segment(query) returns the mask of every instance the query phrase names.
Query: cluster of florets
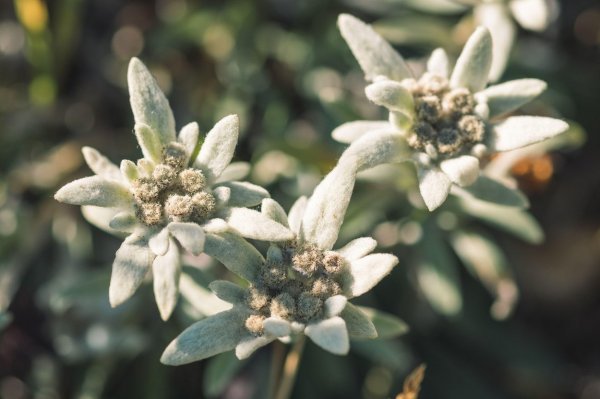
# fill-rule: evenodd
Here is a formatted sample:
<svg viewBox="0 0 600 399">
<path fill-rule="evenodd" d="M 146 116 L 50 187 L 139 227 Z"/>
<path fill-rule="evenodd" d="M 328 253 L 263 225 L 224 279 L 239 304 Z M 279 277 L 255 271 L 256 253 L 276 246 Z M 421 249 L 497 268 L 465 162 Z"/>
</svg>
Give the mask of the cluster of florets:
<svg viewBox="0 0 600 399">
<path fill-rule="evenodd" d="M 204 221 L 214 213 L 216 204 L 215 198 L 208 188 L 204 174 L 198 169 L 186 168 L 187 155 L 184 147 L 180 143 L 172 142 L 163 149 L 163 162 L 157 165 L 153 169 L 148 171 L 138 178 L 132 184 L 137 216 L 140 221 L 149 226 L 161 224 L 167 222 L 187 222 L 191 221 L 200 223 Z"/>
<path fill-rule="evenodd" d="M 332 296 L 341 294 L 341 287 L 340 280 L 342 272 L 346 266 L 346 260 L 339 254 L 332 251 L 323 251 L 314 246 L 309 245 L 298 247 L 292 244 L 282 248 L 283 258 L 280 262 L 266 261 L 260 272 L 259 281 L 248 289 L 246 303 L 253 312 L 246 320 L 245 325 L 248 331 L 257 336 L 263 335 L 263 321 L 269 317 L 276 317 L 292 322 L 306 323 L 317 320 L 323 316 L 323 307 L 325 300 Z"/>
<path fill-rule="evenodd" d="M 452 155 L 466 148 L 470 148 L 483 140 L 485 129 L 484 121 L 476 112 L 477 104 L 471 92 L 465 88 L 459 88 L 451 89 L 446 78 L 442 76 L 426 72 L 418 81 L 411 79 L 402 80 L 401 84 L 413 94 L 415 109 L 415 119 L 408 140 L 409 145 L 416 149 L 425 151 L 431 156 L 435 157 L 439 154 L 444 155 Z"/>
</svg>

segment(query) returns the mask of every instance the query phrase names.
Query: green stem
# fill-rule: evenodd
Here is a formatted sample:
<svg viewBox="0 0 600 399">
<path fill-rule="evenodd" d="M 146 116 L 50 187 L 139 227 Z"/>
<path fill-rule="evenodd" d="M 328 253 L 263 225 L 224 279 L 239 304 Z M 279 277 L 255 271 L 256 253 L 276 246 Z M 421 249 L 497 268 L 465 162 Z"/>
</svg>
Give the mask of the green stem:
<svg viewBox="0 0 600 399">
<path fill-rule="evenodd" d="M 297 374 L 305 343 L 305 335 L 300 335 L 287 356 L 283 368 L 283 373 L 274 399 L 289 399 Z"/>
<path fill-rule="evenodd" d="M 272 357 L 270 372 L 269 377 L 269 385 L 267 393 L 269 399 L 273 399 L 277 388 L 278 382 L 280 378 L 283 366 L 285 355 L 285 345 L 279 341 L 275 341 L 273 344 Z"/>
</svg>

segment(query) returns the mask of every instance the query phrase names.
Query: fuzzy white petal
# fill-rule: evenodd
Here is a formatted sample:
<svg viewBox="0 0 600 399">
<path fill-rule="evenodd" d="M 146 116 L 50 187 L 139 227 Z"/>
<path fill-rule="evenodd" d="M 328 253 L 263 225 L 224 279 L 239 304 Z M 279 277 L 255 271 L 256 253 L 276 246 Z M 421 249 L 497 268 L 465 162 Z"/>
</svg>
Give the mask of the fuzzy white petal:
<svg viewBox="0 0 600 399">
<path fill-rule="evenodd" d="M 441 170 L 449 177 L 452 182 L 461 186 L 468 186 L 474 183 L 479 175 L 480 167 L 479 161 L 476 157 L 468 155 L 463 155 L 455 158 L 450 158 L 441 162 L 440 165 Z"/>
<path fill-rule="evenodd" d="M 161 356 L 161 363 L 169 365 L 180 365 L 204 359 L 226 351 L 234 349 L 240 340 L 248 334 L 243 326 L 245 314 L 238 309 L 234 308 L 214 315 L 200 321 L 194 324 L 189 327 L 170 343 Z"/>
<path fill-rule="evenodd" d="M 490 149 L 497 151 L 504 151 L 516 149 L 548 139 L 566 131 L 569 127 L 567 123 L 557 119 L 546 117 L 524 116 L 515 116 L 493 126 L 490 139 Z"/>
<path fill-rule="evenodd" d="M 196 122 L 191 122 L 183 127 L 180 132 L 178 137 L 178 141 L 184 146 L 188 160 L 194 155 L 199 138 L 200 131 L 199 126 Z"/>
<path fill-rule="evenodd" d="M 436 48 L 432 53 L 427 63 L 427 71 L 434 74 L 448 78 L 450 71 L 450 66 L 448 56 L 444 49 L 440 48 Z"/>
<path fill-rule="evenodd" d="M 284 241 L 294 239 L 294 233 L 287 228 L 257 211 L 246 208 L 237 208 L 229 208 L 224 211 L 222 216 L 229 226 L 244 237 L 254 239 L 266 241 Z"/>
<path fill-rule="evenodd" d="M 410 152 L 404 138 L 397 131 L 391 130 L 388 126 L 387 130 L 373 131 L 355 141 L 345 150 L 340 159 L 340 162 L 348 161 L 357 163 L 358 171 L 366 170 L 385 163 L 395 163 L 404 161 L 410 159 Z"/>
<path fill-rule="evenodd" d="M 343 143 L 351 143 L 371 131 L 389 128 L 391 124 L 387 121 L 355 121 L 346 123 L 339 126 L 332 131 L 332 137 L 337 141 Z"/>
<path fill-rule="evenodd" d="M 231 182 L 224 182 L 219 184 L 219 187 L 226 187 L 230 189 L 230 198 L 227 205 L 234 207 L 253 207 L 261 203 L 262 199 L 270 197 L 270 196 L 267 190 L 260 186 L 247 182 L 229 181 Z"/>
<path fill-rule="evenodd" d="M 497 81 L 504 72 L 508 61 L 513 44 L 516 32 L 515 25 L 505 5 L 499 2 L 481 3 L 475 7 L 474 12 L 475 19 L 477 23 L 486 27 L 490 30 L 493 43 L 493 55 L 492 64 L 490 72 L 490 81 Z"/>
<path fill-rule="evenodd" d="M 213 194 L 215 198 L 216 202 L 217 208 L 222 208 L 228 205 L 231 198 L 231 190 L 229 187 L 221 186 L 220 186 L 213 189 Z"/>
<path fill-rule="evenodd" d="M 134 128 L 136 137 L 142 151 L 144 157 L 156 163 L 160 163 L 162 159 L 162 152 L 164 143 L 162 143 L 159 135 L 150 127 L 144 123 L 136 123 Z"/>
<path fill-rule="evenodd" d="M 328 318 L 338 316 L 344 309 L 347 304 L 347 298 L 342 295 L 336 295 L 331 297 L 330 297 L 325 301 L 324 305 L 325 317 Z"/>
<path fill-rule="evenodd" d="M 91 147 L 83 147 L 82 152 L 85 160 L 87 164 L 93 172 L 97 175 L 110 180 L 122 181 L 121 173 L 118 167 L 104 156 L 100 152 L 95 149 Z"/>
<path fill-rule="evenodd" d="M 157 83 L 143 63 L 135 57 L 130 60 L 128 71 L 128 83 L 131 107 L 134 115 L 135 122 L 144 124 L 151 128 L 155 133 L 158 140 L 163 146 L 175 140 L 175 124 L 173 115 L 168 101 L 160 89 Z"/>
<path fill-rule="evenodd" d="M 160 312 L 161 318 L 166 321 L 171 315 L 176 305 L 179 292 L 178 288 L 181 269 L 181 265 L 179 249 L 176 243 L 171 239 L 169 245 L 169 249 L 164 255 L 160 255 L 155 258 L 152 265 L 153 275 L 153 285 L 155 298 Z"/>
<path fill-rule="evenodd" d="M 109 298 L 111 306 L 114 307 L 119 305 L 131 297 L 143 281 L 149 270 L 155 256 L 148 247 L 147 238 L 141 233 L 134 233 L 126 238 L 116 253 L 112 268 L 112 272 L 109 290 Z"/>
<path fill-rule="evenodd" d="M 266 198 L 262 200 L 261 209 L 261 213 L 271 219 L 277 222 L 286 227 L 289 227 L 288 218 L 284 210 L 279 203 L 274 200 L 270 198 Z"/>
<path fill-rule="evenodd" d="M 379 76 L 385 76 L 393 80 L 401 81 L 402 79 L 411 77 L 411 73 L 402 57 L 378 34 L 368 25 L 353 16 L 346 14 L 341 14 L 338 19 L 338 26 L 342 35 L 364 72 L 367 80 L 372 80 Z"/>
<path fill-rule="evenodd" d="M 426 168 L 418 166 L 418 175 L 420 192 L 427 207 L 431 212 L 444 203 L 449 193 L 452 183 L 448 176 L 440 170 Z"/>
<path fill-rule="evenodd" d="M 255 337 L 251 336 L 243 340 L 237 345 L 235 349 L 236 357 L 241 360 L 247 358 L 251 355 L 258 349 L 268 344 L 277 338 L 273 337 L 266 337 L 268 336 Z"/>
<path fill-rule="evenodd" d="M 353 240 L 340 249 L 336 251 L 346 259 L 346 260 L 351 261 L 361 258 L 369 254 L 375 249 L 377 245 L 377 241 L 370 237 L 361 237 Z"/>
<path fill-rule="evenodd" d="M 398 264 L 398 258 L 390 254 L 382 254 L 378 253 L 369 255 L 363 258 L 350 262 L 350 275 L 344 276 L 343 287 L 350 297 L 354 297 L 362 295 L 372 288 L 391 271 L 394 266 Z"/>
<path fill-rule="evenodd" d="M 140 177 L 140 171 L 137 165 L 133 162 L 129 160 L 122 160 L 120 164 L 120 172 L 123 180 L 124 180 L 131 184 Z"/>
<path fill-rule="evenodd" d="M 181 246 L 192 254 L 196 256 L 200 255 L 204 249 L 205 235 L 203 228 L 195 223 L 183 223 L 173 222 L 168 225 L 168 229 L 173 237 L 175 237 Z"/>
<path fill-rule="evenodd" d="M 131 233 L 139 224 L 137 219 L 134 214 L 128 211 L 123 211 L 125 212 L 120 212 L 113 216 L 110 220 L 109 224 L 110 228 L 120 231 Z"/>
<path fill-rule="evenodd" d="M 110 222 L 116 214 L 120 213 L 119 209 L 112 208 L 108 208 L 92 206 L 82 206 L 81 209 L 82 214 L 87 221 L 98 228 L 108 233 L 119 237 L 124 238 L 129 235 L 129 232 L 124 232 L 110 227 Z"/>
<path fill-rule="evenodd" d="M 532 100 L 543 92 L 547 86 L 546 82 L 536 79 L 520 79 L 510 81 L 489 87 L 478 94 L 486 99 L 489 110 L 489 117 L 492 118 L 515 110 Z"/>
<path fill-rule="evenodd" d="M 347 303 L 346 306 L 340 315 L 345 321 L 348 331 L 350 337 L 354 339 L 373 339 L 378 337 L 377 331 L 373 323 L 365 313 L 351 303 Z"/>
<path fill-rule="evenodd" d="M 398 82 L 391 80 L 379 80 L 365 87 L 365 94 L 369 100 L 378 105 L 383 106 L 392 111 L 401 112 L 410 115 L 414 115 L 414 103 L 412 93 Z"/>
<path fill-rule="evenodd" d="M 514 17 L 523 28 L 535 31 L 541 31 L 545 30 L 549 23 L 551 18 L 550 11 L 546 3 L 546 0 L 513 0 L 509 2 L 509 6 L 512 12 Z"/>
<path fill-rule="evenodd" d="M 113 180 L 108 180 L 99 176 L 90 176 L 73 181 L 64 186 L 55 194 L 54 198 L 59 201 L 75 205 L 88 205 L 104 207 L 130 207 L 132 203 L 132 197 L 128 189 L 123 185 Z"/>
<path fill-rule="evenodd" d="M 291 326 L 289 322 L 284 320 L 272 317 L 268 317 L 270 318 L 265 319 L 263 323 L 263 327 L 266 334 L 271 336 L 278 337 L 284 337 L 290 335 L 291 331 Z"/>
<path fill-rule="evenodd" d="M 219 234 L 231 231 L 228 225 L 225 220 L 218 218 L 213 218 L 207 222 L 202 225 L 203 230 L 207 233 Z"/>
<path fill-rule="evenodd" d="M 310 337 L 313 342 L 322 348 L 334 354 L 343 355 L 347 354 L 349 350 L 349 340 L 348 333 L 345 321 L 340 317 L 328 318 L 317 323 L 312 323 L 308 325 L 304 331 L 307 336 Z"/>
<path fill-rule="evenodd" d="M 222 263 L 230 270 L 250 282 L 256 281 L 260 270 L 265 260 L 255 247 L 236 234 L 230 233 L 222 233 L 218 235 L 207 233 L 206 236 L 204 252 Z"/>
<path fill-rule="evenodd" d="M 231 162 L 237 142 L 239 133 L 239 120 L 237 115 L 229 115 L 218 121 L 206 136 L 194 165 L 202 169 L 206 174 L 209 181 L 214 182 L 220 175 L 227 166 Z"/>
<path fill-rule="evenodd" d="M 215 182 L 217 183 L 229 181 L 237 181 L 242 180 L 248 176 L 250 169 L 250 164 L 246 162 L 232 162 L 227 166 Z"/>
<path fill-rule="evenodd" d="M 245 299 L 246 294 L 247 290 L 231 282 L 223 280 L 217 280 L 210 283 L 209 287 L 215 294 L 219 298 L 227 302 L 232 303 L 243 303 Z"/>
<path fill-rule="evenodd" d="M 169 231 L 167 227 L 164 227 L 150 238 L 148 244 L 153 253 L 157 255 L 162 255 L 166 254 L 169 248 L 170 241 L 169 238 Z"/>
<path fill-rule="evenodd" d="M 308 198 L 306 196 L 302 196 L 297 199 L 290 209 L 288 214 L 288 218 L 289 226 L 292 231 L 297 234 L 299 233 L 302 221 L 306 208 L 308 202 Z"/>
<path fill-rule="evenodd" d="M 357 168 L 358 164 L 351 159 L 345 162 L 341 160 L 338 164 L 321 182 L 315 189 L 306 206 L 301 227 L 301 238 L 307 242 L 311 243 L 325 250 L 331 249 L 337 239 L 340 227 L 343 221 L 353 190 Z"/>
<path fill-rule="evenodd" d="M 478 27 L 468 40 L 463 49 L 458 59 L 450 80 L 451 87 L 456 88 L 462 87 L 467 88 L 474 93 L 479 91 L 485 87 L 487 83 L 492 60 L 492 39 L 489 30 L 483 27 Z"/>
</svg>

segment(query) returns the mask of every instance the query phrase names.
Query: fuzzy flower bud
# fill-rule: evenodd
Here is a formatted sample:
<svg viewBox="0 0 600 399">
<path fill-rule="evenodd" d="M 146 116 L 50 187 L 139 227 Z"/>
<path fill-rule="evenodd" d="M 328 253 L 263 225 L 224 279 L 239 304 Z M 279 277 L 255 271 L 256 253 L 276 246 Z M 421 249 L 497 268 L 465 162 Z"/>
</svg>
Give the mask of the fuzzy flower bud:
<svg viewBox="0 0 600 399">
<path fill-rule="evenodd" d="M 256 336 L 261 336 L 264 332 L 263 323 L 266 317 L 259 315 L 250 315 L 245 321 L 245 326 L 247 330 L 251 333 Z"/>
</svg>

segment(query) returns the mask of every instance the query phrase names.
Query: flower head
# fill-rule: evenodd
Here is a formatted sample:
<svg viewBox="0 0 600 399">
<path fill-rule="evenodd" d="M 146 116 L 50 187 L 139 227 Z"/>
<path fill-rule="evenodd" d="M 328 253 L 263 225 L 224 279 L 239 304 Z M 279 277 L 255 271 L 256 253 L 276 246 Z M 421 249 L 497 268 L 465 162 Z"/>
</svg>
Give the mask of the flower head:
<svg viewBox="0 0 600 399">
<path fill-rule="evenodd" d="M 398 53 L 366 24 L 349 15 L 340 15 L 339 26 L 343 36 L 365 73 L 368 80 L 373 81 L 364 91 L 371 101 L 388 109 L 390 113 L 389 121 L 358 121 L 345 124 L 334 130 L 333 137 L 342 142 L 353 142 L 344 155 L 357 158 L 361 170 L 383 163 L 411 160 L 417 165 L 420 191 L 427 207 L 432 211 L 444 202 L 451 189 L 473 195 L 485 192 L 500 192 L 507 201 L 506 205 L 524 206 L 528 203 L 522 194 L 484 176 L 480 176 L 480 160 L 491 152 L 512 150 L 555 136 L 569 127 L 564 121 L 544 117 L 516 116 L 503 119 L 505 115 L 533 99 L 545 89 L 546 83 L 535 79 L 516 80 L 486 88 L 492 61 L 492 40 L 488 30 L 480 27 L 470 37 L 450 74 L 448 55 L 441 49 L 434 50 L 428 62 L 427 71 L 417 79 Z"/>
<path fill-rule="evenodd" d="M 361 310 L 347 301 L 368 291 L 382 279 L 399 261 L 392 254 L 371 254 L 377 243 L 371 238 L 358 238 L 340 249 L 332 250 L 338 234 L 354 184 L 357 162 L 346 162 L 338 165 L 318 186 L 310 199 L 300 198 L 286 215 L 281 206 L 271 199 L 263 200 L 262 213 L 287 226 L 296 233 L 295 238 L 286 242 L 272 243 L 265 259 L 251 246 L 221 253 L 219 260 L 250 283 L 246 289 L 225 281 L 215 281 L 209 286 L 220 298 L 233 304 L 233 308 L 198 322 L 187 329 L 168 346 L 161 359 L 163 363 L 177 365 L 203 359 L 224 351 L 235 349 L 238 358 L 246 358 L 257 349 L 276 339 L 286 342 L 298 334 L 304 334 L 324 349 L 336 354 L 346 354 L 349 349 L 349 337 L 362 338 L 375 338 L 377 333 L 371 321 Z M 244 252 L 243 260 L 229 256 L 233 252 Z"/>
<path fill-rule="evenodd" d="M 134 57 L 129 64 L 128 77 L 131 104 L 135 120 L 135 133 L 144 157 L 135 163 L 125 159 L 119 168 L 94 149 L 87 147 L 83 149 L 85 160 L 96 176 L 79 179 L 64 186 L 54 196 L 59 201 L 87 207 L 86 213 L 96 220 L 106 217 L 107 213 L 103 208 L 110 208 L 108 228 L 127 237 L 116 254 L 109 292 L 111 305 L 117 306 L 129 298 L 138 288 L 151 268 L 154 280 L 154 291 L 162 319 L 168 319 L 177 301 L 179 276 L 181 269 L 180 252 L 184 249 L 195 255 L 213 250 L 206 242 L 207 233 L 218 234 L 226 231 L 250 238 L 273 241 L 292 239 L 293 235 L 288 229 L 256 211 L 244 208 L 257 205 L 269 194 L 263 188 L 246 182 L 227 181 L 227 168 L 233 156 L 238 136 L 238 118 L 234 115 L 224 117 L 205 137 L 202 145 L 198 150 L 199 128 L 196 123 L 187 124 L 176 136 L 173 114 L 166 98 L 142 62 Z"/>
</svg>

